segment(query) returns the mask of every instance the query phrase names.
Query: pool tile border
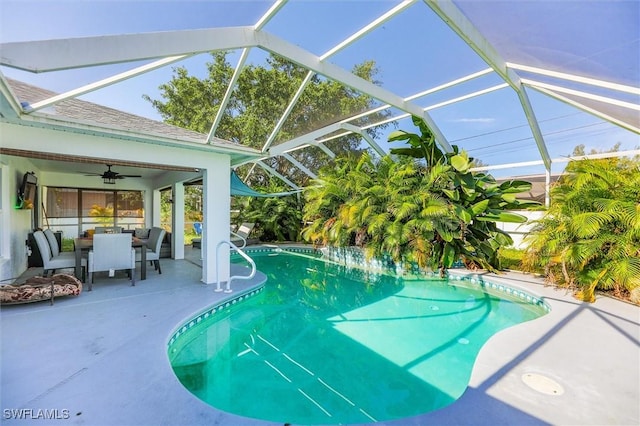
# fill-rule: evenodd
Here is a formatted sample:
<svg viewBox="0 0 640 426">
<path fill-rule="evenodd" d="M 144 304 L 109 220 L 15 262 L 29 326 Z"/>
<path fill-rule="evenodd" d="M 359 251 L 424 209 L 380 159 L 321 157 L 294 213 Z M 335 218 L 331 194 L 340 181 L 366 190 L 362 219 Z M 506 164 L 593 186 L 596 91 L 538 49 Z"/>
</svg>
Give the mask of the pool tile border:
<svg viewBox="0 0 640 426">
<path fill-rule="evenodd" d="M 532 305 L 538 306 L 544 309 L 547 313 L 551 311 L 550 306 L 540 297 L 535 296 L 525 291 L 502 284 L 497 283 L 475 276 L 472 274 L 448 274 L 448 279 L 456 281 L 466 281 L 472 283 L 470 284 L 478 285 L 484 289 L 491 289 L 519 299 Z"/>
<path fill-rule="evenodd" d="M 227 308 L 262 292 L 266 283 L 262 283 L 259 287 L 219 302 L 206 309 L 183 323 L 172 333 L 167 345 L 168 349 L 190 330 L 204 320 L 223 311 Z M 448 279 L 461 282 L 463 281 L 483 288 L 497 291 L 544 309 L 547 313 L 551 311 L 550 306 L 540 297 L 535 296 L 525 291 L 502 284 L 499 284 L 470 273 L 448 274 Z M 288 252 L 315 255 L 322 259 L 321 250 L 313 248 L 291 247 L 263 247 L 244 249 L 248 253 L 271 253 Z M 368 267 L 371 262 L 365 261 L 364 257 L 357 256 L 359 262 L 351 262 L 344 267 L 360 269 L 367 274 L 372 272 Z M 421 273 L 413 268 L 410 273 L 420 276 L 426 276 L 431 274 Z M 231 260 L 241 257 L 236 253 L 231 253 Z M 396 272 L 396 268 L 385 268 L 388 272 Z"/>
<path fill-rule="evenodd" d="M 329 247 L 322 250 L 329 259 L 350 268 L 356 268 L 372 274 L 387 273 L 398 275 L 423 277 L 436 276 L 433 272 L 426 271 L 422 269 L 415 263 L 405 264 L 396 264 L 389 255 L 385 255 L 382 259 L 367 259 L 362 250 L 356 247 L 349 247 L 343 248 Z M 470 271 L 467 272 L 457 269 L 463 265 L 460 263 L 453 266 L 459 273 L 448 273 L 446 278 L 458 281 L 466 281 L 484 288 L 499 291 L 509 296 L 517 298 L 530 304 L 542 307 L 546 312 L 550 312 L 551 308 L 548 304 L 544 302 L 543 298 L 535 296 L 523 290 L 496 283 L 478 276 Z"/>
<path fill-rule="evenodd" d="M 262 283 L 259 287 L 220 301 L 207 308 L 198 314 L 187 320 L 180 325 L 175 330 L 170 336 L 167 345 L 170 348 L 184 335 L 195 326 L 199 324 L 203 321 L 233 305 L 261 293 L 264 289 L 265 283 Z M 289 252 L 309 254 L 315 254 L 319 256 L 319 251 L 313 248 L 295 247 L 257 247 L 243 250 L 249 253 L 266 253 Z M 236 252 L 232 252 L 229 258 L 234 259 L 242 257 Z"/>
<path fill-rule="evenodd" d="M 211 306 L 180 325 L 171 335 L 167 344 L 169 348 L 190 330 L 195 326 L 199 324 L 204 320 L 209 318 L 242 301 L 261 293 L 264 289 L 264 283 L 261 286 L 228 299 L 219 302 Z"/>
</svg>

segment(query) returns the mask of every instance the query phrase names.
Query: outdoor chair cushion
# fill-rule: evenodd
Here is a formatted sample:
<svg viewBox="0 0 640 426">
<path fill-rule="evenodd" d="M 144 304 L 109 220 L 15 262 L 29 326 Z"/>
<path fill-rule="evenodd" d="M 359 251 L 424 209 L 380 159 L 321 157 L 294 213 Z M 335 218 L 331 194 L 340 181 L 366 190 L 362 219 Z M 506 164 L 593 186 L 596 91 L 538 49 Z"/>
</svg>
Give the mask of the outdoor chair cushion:
<svg viewBox="0 0 640 426">
<path fill-rule="evenodd" d="M 27 303 L 48 300 L 53 304 L 53 298 L 63 296 L 78 296 L 82 291 L 82 282 L 72 275 L 66 274 L 57 274 L 50 277 L 45 277 L 37 276 L 29 278 L 23 283 L 19 284 L 12 284 L 0 286 L 0 304 L 5 305 Z"/>
<path fill-rule="evenodd" d="M 150 228 L 136 228 L 134 231 L 134 237 L 141 239 L 145 239 L 145 240 L 149 238 Z"/>
<path fill-rule="evenodd" d="M 46 229 L 43 231 L 47 239 L 51 249 L 52 257 L 57 257 L 60 253 L 60 248 L 53 232 L 51 229 Z"/>
</svg>

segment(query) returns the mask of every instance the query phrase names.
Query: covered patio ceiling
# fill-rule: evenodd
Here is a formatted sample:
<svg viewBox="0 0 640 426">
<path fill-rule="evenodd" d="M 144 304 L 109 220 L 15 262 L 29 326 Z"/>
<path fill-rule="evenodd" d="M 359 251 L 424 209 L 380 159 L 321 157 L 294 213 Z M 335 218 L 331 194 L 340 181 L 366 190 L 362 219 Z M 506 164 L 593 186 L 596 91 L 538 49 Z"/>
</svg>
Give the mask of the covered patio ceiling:
<svg viewBox="0 0 640 426">
<path fill-rule="evenodd" d="M 140 162 L 141 161 L 126 161 L 110 158 L 98 158 L 83 156 L 75 156 L 63 154 L 52 155 L 52 154 L 35 151 L 1 148 L 0 146 L 0 154 L 29 158 L 31 163 L 35 165 L 39 170 L 56 173 L 74 173 L 81 175 L 85 173 L 90 174 L 102 173 L 107 169 L 107 165 L 111 165 L 115 171 L 123 175 L 138 175 L 142 178 L 147 179 L 152 179 L 168 171 L 191 172 L 198 174 L 198 169 L 160 164 Z"/>
<path fill-rule="evenodd" d="M 231 164 L 255 163 L 269 169 L 259 158 L 284 157 L 292 168 L 314 177 L 314 173 L 296 153 L 313 145 L 321 148 L 329 158 L 333 153 L 323 144 L 348 134 L 360 135 L 363 144 L 382 154 L 390 148 L 384 133 L 376 141 L 367 130 L 377 124 L 391 123 L 385 133 L 397 127 L 411 131 L 410 115 L 423 116 L 444 148 L 457 144 L 491 168 L 511 174 L 549 173 L 556 164 L 562 168 L 576 145 L 584 144 L 587 150 L 606 151 L 618 142 L 621 153 L 637 154 L 640 144 L 640 3 L 636 1 L 381 1 L 282 1 L 268 2 L 122 2 L 114 12 L 112 4 L 86 6 L 80 1 L 55 6 L 25 7 L 16 1 L 2 2 L 0 111 L 3 120 L 48 126 L 64 123 L 78 127 L 78 119 L 67 116 L 60 106 L 76 97 L 156 120 L 160 117 L 150 104 L 141 102 L 143 93 L 159 100 L 158 86 L 170 80 L 172 67 L 186 67 L 192 74 L 201 76 L 210 52 L 226 51 L 235 69 L 221 106 L 233 101 L 239 72 L 248 65 L 264 65 L 269 54 L 275 54 L 309 70 L 287 104 L 272 118 L 269 138 L 251 143 L 261 147 L 261 153 L 224 141 L 216 137 L 223 111 L 212 117 L 208 134 L 175 137 L 187 142 L 222 147 L 241 152 Z M 292 137 L 281 134 L 294 108 L 304 108 L 304 93 L 313 78 L 334 81 L 375 101 L 366 109 L 347 117 L 337 114 Z M 15 94 L 7 77 L 48 89 L 57 93 L 26 100 Z M 354 65 L 373 59 L 379 71 L 379 82 L 373 84 L 352 73 Z M 362 119 L 382 110 L 388 115 L 383 122 L 360 125 Z M 132 133 L 120 133 L 120 137 L 139 138 L 145 129 Z M 102 124 L 103 128 L 121 131 L 117 124 Z M 277 175 L 295 188 L 286 175 Z"/>
</svg>

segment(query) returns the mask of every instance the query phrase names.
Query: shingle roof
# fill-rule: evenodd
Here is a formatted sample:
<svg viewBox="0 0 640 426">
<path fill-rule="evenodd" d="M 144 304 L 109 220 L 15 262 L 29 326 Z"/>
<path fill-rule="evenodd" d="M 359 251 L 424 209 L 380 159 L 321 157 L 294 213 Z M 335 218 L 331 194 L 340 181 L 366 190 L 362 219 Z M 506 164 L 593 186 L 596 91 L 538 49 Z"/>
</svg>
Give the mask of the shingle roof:
<svg viewBox="0 0 640 426">
<path fill-rule="evenodd" d="M 38 114 L 53 116 L 70 120 L 107 126 L 112 129 L 121 130 L 160 136 L 181 140 L 198 141 L 205 142 L 208 135 L 121 111 L 79 99 L 68 99 L 55 104 L 51 107 L 38 111 Z M 23 106 L 28 110 L 28 105 L 56 96 L 57 93 L 16 80 L 7 78 L 8 83 Z M 214 142 L 219 145 L 225 145 L 229 147 L 242 147 L 237 144 L 216 138 Z"/>
</svg>

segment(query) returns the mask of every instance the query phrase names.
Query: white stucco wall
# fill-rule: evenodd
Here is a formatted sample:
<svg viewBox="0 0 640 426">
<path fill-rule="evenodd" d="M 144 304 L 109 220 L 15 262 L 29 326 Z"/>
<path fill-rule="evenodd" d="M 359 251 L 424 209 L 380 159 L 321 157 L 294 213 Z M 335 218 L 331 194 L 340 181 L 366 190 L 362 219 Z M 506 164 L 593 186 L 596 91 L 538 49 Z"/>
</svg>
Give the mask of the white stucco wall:
<svg viewBox="0 0 640 426">
<path fill-rule="evenodd" d="M 32 228 L 31 210 L 16 209 L 18 189 L 22 181 L 24 173 L 34 171 L 38 174 L 33 165 L 28 159 L 5 156 L 0 156 L 1 177 L 0 194 L 1 209 L 0 224 L 0 280 L 17 277 L 27 269 L 27 263 L 28 259 L 26 247 L 26 241 Z"/>
<path fill-rule="evenodd" d="M 540 219 L 544 215 L 545 211 L 517 211 L 514 213 L 517 213 L 527 217 L 528 221 L 522 224 L 512 223 L 497 223 L 498 228 L 508 233 L 512 238 L 514 242 L 513 246 L 518 249 L 525 249 L 526 245 L 523 240 L 525 236 L 529 233 L 533 225 L 531 221 Z"/>
<path fill-rule="evenodd" d="M 143 162 L 201 169 L 205 176 L 205 225 L 209 230 L 203 240 L 203 248 L 206 242 L 210 247 L 208 255 L 204 259 L 203 282 L 212 283 L 212 277 L 216 276 L 215 247 L 219 241 L 228 240 L 230 199 L 230 155 L 213 152 L 209 145 L 184 144 L 180 146 L 134 141 L 123 138 L 98 136 L 94 134 L 80 134 L 0 122 L 3 148 L 34 151 L 42 153 L 61 154 L 94 158 Z M 86 178 L 73 171 L 69 173 L 55 173 L 40 171 L 34 167 L 16 166 L 21 160 L 29 164 L 28 158 L 6 156 L 10 188 L 16 188 L 15 176 L 20 175 L 27 171 L 35 171 L 41 185 L 79 187 L 103 187 L 99 179 Z M 147 225 L 159 224 L 159 205 L 158 190 L 172 180 L 166 177 L 162 180 L 127 179 L 116 184 L 117 189 L 144 190 Z M 30 227 L 30 222 L 25 229 L 13 228 L 20 220 L 12 211 L 8 228 L 0 232 L 0 246 L 10 240 L 11 247 L 23 244 Z M 20 259 L 17 250 L 13 257 L 7 253 L 0 267 L 1 279 L 8 278 L 9 270 L 16 276 L 26 270 L 26 257 Z M 220 279 L 225 282 L 229 276 L 228 249 L 225 256 L 221 251 Z M 83 164 L 78 163 L 78 171 Z"/>
<path fill-rule="evenodd" d="M 229 241 L 230 217 L 230 166 L 228 158 L 226 162 L 221 162 L 215 167 L 208 168 L 203 175 L 203 190 L 204 200 L 202 244 L 203 258 L 203 282 L 207 284 L 214 284 L 218 279 L 222 282 L 227 282 L 229 278 L 230 268 L 229 262 L 224 259 L 229 259 L 230 247 L 226 244 L 221 244 L 218 252 L 217 248 L 221 241 Z M 224 187 L 220 187 L 220 182 L 225 182 Z M 218 262 L 220 270 L 215 269 Z"/>
</svg>

